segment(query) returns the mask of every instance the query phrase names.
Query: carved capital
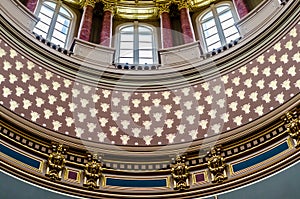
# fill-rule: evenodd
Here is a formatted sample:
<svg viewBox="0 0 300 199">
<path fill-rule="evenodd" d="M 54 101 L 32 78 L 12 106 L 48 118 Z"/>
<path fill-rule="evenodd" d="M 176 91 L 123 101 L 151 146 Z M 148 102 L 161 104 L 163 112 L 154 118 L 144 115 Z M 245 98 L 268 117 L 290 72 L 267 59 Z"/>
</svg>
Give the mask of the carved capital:
<svg viewBox="0 0 300 199">
<path fill-rule="evenodd" d="M 169 3 L 159 4 L 158 7 L 159 11 L 159 15 L 160 15 L 165 12 L 169 13 L 170 11 L 169 7 L 171 2 L 171 0 Z"/>
<path fill-rule="evenodd" d="M 179 11 L 180 10 L 184 8 L 189 8 L 190 6 L 191 1 L 189 0 L 180 0 L 176 2 L 178 6 Z"/>
<path fill-rule="evenodd" d="M 115 6 L 111 3 L 107 2 L 103 2 L 104 7 L 103 10 L 106 11 L 111 11 L 109 12 L 114 13 L 115 9 Z"/>
<path fill-rule="evenodd" d="M 97 0 L 85 0 L 84 5 L 84 7 L 89 6 L 93 7 L 94 9 L 96 2 L 97 4 Z"/>
<path fill-rule="evenodd" d="M 209 159 L 207 164 L 209 172 L 211 176 L 211 181 L 214 183 L 220 183 L 227 179 L 227 171 L 226 173 L 227 164 L 226 164 L 224 159 L 221 155 L 221 147 L 216 147 L 216 146 L 212 148 L 208 155 Z"/>
<path fill-rule="evenodd" d="M 55 180 L 61 180 L 63 169 L 64 171 L 66 161 L 64 155 L 66 151 L 66 148 L 61 144 L 53 144 L 52 147 L 52 153 L 49 155 L 47 163 L 46 174 L 50 179 Z"/>
</svg>

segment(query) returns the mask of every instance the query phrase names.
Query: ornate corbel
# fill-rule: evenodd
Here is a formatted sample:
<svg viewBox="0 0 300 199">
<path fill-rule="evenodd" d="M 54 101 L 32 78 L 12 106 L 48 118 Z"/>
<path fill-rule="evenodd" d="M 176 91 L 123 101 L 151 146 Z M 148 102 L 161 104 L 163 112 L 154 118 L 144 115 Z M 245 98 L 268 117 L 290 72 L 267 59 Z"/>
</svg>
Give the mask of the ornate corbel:
<svg viewBox="0 0 300 199">
<path fill-rule="evenodd" d="M 224 159 L 221 155 L 221 147 L 218 147 L 214 146 L 211 150 L 208 155 L 209 159 L 207 164 L 209 172 L 211 177 L 211 181 L 214 183 L 220 183 L 227 179 L 227 171 L 226 173 L 227 164 L 226 164 Z"/>
<path fill-rule="evenodd" d="M 175 159 L 175 164 L 173 165 L 171 169 L 171 173 L 173 180 L 173 184 L 174 190 L 184 190 L 189 189 L 190 185 L 189 184 L 189 173 L 188 168 L 185 162 L 186 162 L 186 157 L 184 156 L 177 155 Z"/>
<path fill-rule="evenodd" d="M 92 155 L 90 153 L 88 156 L 88 162 L 85 166 L 84 171 L 84 179 L 83 186 L 87 187 L 88 189 L 92 189 L 92 190 L 100 187 L 100 183 L 102 175 L 102 167 L 100 162 L 99 161 L 97 153 Z"/>
<path fill-rule="evenodd" d="M 55 180 L 61 180 L 63 169 L 64 171 L 66 161 L 64 155 L 66 151 L 66 147 L 65 149 L 62 144 L 53 144 L 52 147 L 52 153 L 49 155 L 47 163 L 46 174 L 44 174 L 50 178 L 50 179 Z"/>
<path fill-rule="evenodd" d="M 298 115 L 296 111 L 292 111 L 290 112 L 289 112 L 285 115 L 284 120 L 285 124 L 287 124 L 287 128 L 285 132 L 286 133 L 288 133 L 290 137 L 294 140 L 295 140 L 296 144 L 295 143 L 295 148 L 298 148 L 300 145 L 300 120 Z"/>
</svg>

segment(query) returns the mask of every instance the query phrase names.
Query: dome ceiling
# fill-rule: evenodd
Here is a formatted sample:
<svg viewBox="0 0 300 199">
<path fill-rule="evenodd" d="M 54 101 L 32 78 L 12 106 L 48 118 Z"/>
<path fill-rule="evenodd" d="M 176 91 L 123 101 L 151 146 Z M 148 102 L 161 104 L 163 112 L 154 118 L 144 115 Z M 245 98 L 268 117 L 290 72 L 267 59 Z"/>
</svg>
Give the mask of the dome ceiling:
<svg viewBox="0 0 300 199">
<path fill-rule="evenodd" d="M 196 84 L 191 84 L 187 82 L 179 88 L 165 87 L 155 91 L 149 90 L 142 86 L 126 91 L 116 88 L 104 89 L 97 85 L 83 83 L 79 80 L 63 77 L 57 73 L 46 69 L 41 64 L 25 58 L 17 51 L 4 41 L 0 42 L 1 58 L 3 66 L 1 70 L 0 80 L 3 90 L 1 97 L 3 106 L 24 118 L 48 129 L 70 136 L 86 140 L 108 144 L 139 146 L 156 145 L 164 145 L 189 142 L 213 136 L 217 136 L 222 133 L 246 124 L 270 112 L 289 100 L 299 93 L 300 87 L 300 70 L 296 67 L 300 60 L 299 59 L 297 32 L 300 28 L 298 24 L 288 34 L 259 56 L 245 64 L 239 69 L 212 79 Z M 123 84 L 121 80 L 115 84 Z"/>
<path fill-rule="evenodd" d="M 0 45 L 0 61 L 2 65 L 0 69 L 0 168 L 7 172 L 38 185 L 57 191 L 81 197 L 96 198 L 184 198 L 206 197 L 228 191 L 261 179 L 283 169 L 299 160 L 300 130 L 300 107 L 299 100 L 300 83 L 299 52 L 300 42 L 299 3 L 290 1 L 287 5 L 280 7 L 262 29 L 252 35 L 247 35 L 236 45 L 227 50 L 210 57 L 200 58 L 191 63 L 167 65 L 156 70 L 124 70 L 109 66 L 92 65 L 88 60 L 79 60 L 71 53 L 60 52 L 37 39 L 30 31 L 25 31 L 10 14 L 15 12 L 3 12 L 0 17 L 1 34 Z M 132 1 L 114 1 L 116 9 L 128 14 L 127 7 L 154 5 L 150 9 L 156 9 L 157 4 L 166 2 Z M 12 9 L 14 1 L 6 0 L 0 2 L 1 10 Z M 192 1 L 191 5 L 200 5 L 201 1 Z M 84 4 L 83 1 L 68 1 L 72 3 Z"/>
</svg>

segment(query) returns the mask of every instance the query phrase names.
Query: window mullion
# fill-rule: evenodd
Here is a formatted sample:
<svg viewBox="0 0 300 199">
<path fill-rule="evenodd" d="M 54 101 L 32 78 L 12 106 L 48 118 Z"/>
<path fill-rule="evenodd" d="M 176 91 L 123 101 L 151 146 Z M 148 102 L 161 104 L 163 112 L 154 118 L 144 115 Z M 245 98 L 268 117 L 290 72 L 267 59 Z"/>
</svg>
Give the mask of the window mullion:
<svg viewBox="0 0 300 199">
<path fill-rule="evenodd" d="M 54 14 L 49 27 L 49 31 L 47 35 L 47 39 L 46 37 L 47 40 L 51 40 L 55 27 L 57 19 L 59 12 L 60 6 L 61 8 L 61 2 L 59 1 L 56 5 L 54 12 Z"/>
<path fill-rule="evenodd" d="M 222 26 L 219 18 L 219 14 L 217 13 L 215 5 L 214 7 L 213 5 L 212 10 L 216 24 L 216 25 L 218 32 L 221 42 L 222 45 L 225 45 L 226 44 L 226 40 L 225 35 L 224 35 Z"/>
<path fill-rule="evenodd" d="M 134 52 L 134 64 L 138 64 L 139 62 L 139 38 L 138 25 L 138 21 L 135 21 L 134 24 L 134 49 L 133 48 Z"/>
</svg>

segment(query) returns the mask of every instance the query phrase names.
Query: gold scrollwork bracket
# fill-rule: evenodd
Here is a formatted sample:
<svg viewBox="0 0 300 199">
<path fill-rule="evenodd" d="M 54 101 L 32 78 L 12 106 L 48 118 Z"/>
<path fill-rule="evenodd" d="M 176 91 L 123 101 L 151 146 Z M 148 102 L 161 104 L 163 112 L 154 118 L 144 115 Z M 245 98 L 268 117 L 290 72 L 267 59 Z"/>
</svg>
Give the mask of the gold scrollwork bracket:
<svg viewBox="0 0 300 199">
<path fill-rule="evenodd" d="M 300 145 L 300 121 L 298 111 L 297 113 L 296 109 L 285 114 L 284 118 L 283 116 L 283 120 L 285 123 L 287 128 L 284 133 L 288 133 L 289 136 L 294 140 L 296 144 L 295 143 L 295 148 L 298 148 Z"/>
<path fill-rule="evenodd" d="M 171 169 L 171 173 L 173 181 L 173 186 L 174 190 L 180 190 L 178 191 L 186 190 L 190 188 L 189 177 L 190 175 L 188 167 L 186 164 L 186 157 L 185 155 L 179 156 L 181 155 L 177 155 L 175 159 L 175 163 L 172 167 Z"/>
<path fill-rule="evenodd" d="M 100 182 L 103 175 L 102 172 L 103 169 L 102 168 L 101 163 L 99 159 L 99 157 L 97 153 L 93 153 L 95 154 L 89 154 L 87 155 L 87 159 L 88 161 L 86 165 L 85 164 L 84 173 L 83 186 L 88 188 L 92 190 L 97 189 L 100 187 Z"/>
<path fill-rule="evenodd" d="M 214 146 L 210 151 L 208 154 L 208 160 L 207 164 L 209 173 L 211 177 L 211 182 L 214 183 L 222 183 L 223 181 L 227 179 L 227 164 L 225 163 L 225 159 L 223 158 L 221 154 L 222 150 L 221 146 Z"/>
<path fill-rule="evenodd" d="M 68 149 L 61 144 L 53 143 L 52 146 L 52 152 L 49 156 L 48 158 L 46 170 L 46 174 L 44 174 L 50 178 L 50 179 L 55 180 L 61 180 L 63 171 L 65 169 L 65 165 L 66 161 L 65 154 L 67 150 Z"/>
</svg>

